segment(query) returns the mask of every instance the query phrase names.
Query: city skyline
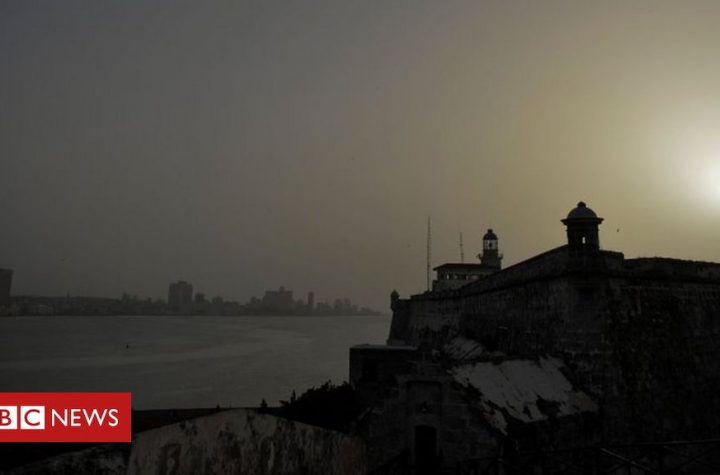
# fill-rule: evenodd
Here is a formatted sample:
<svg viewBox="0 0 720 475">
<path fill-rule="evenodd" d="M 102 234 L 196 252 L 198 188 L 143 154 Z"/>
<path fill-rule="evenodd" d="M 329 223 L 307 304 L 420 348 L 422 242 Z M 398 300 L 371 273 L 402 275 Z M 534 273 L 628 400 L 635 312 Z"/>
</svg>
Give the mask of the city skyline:
<svg viewBox="0 0 720 475">
<path fill-rule="evenodd" d="M 253 296 L 244 302 L 225 298 L 216 294 L 208 294 L 195 288 L 192 283 L 182 280 L 169 283 L 165 299 L 159 298 L 143 297 L 125 292 L 119 297 L 71 295 L 58 296 L 48 295 L 10 295 L 10 280 L 6 280 L 0 291 L 0 315 L 159 315 L 229 316 L 236 315 L 258 316 L 267 315 L 339 316 L 350 315 L 378 315 L 386 313 L 365 305 L 353 303 L 349 297 L 331 297 L 326 300 L 316 299 L 314 290 L 308 291 L 304 300 L 302 296 L 296 299 L 293 290 L 280 286 L 278 290 L 265 290 L 263 297 Z M 0 275 L 11 276 L 12 271 L 0 268 Z"/>
</svg>

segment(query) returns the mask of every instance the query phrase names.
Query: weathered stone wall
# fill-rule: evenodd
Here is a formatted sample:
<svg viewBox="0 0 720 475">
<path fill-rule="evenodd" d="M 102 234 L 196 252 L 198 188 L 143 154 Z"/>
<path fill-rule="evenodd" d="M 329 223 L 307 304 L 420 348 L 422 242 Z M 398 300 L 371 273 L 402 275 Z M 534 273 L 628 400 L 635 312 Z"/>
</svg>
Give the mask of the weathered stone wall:
<svg viewBox="0 0 720 475">
<path fill-rule="evenodd" d="M 637 277 L 644 277 L 656 280 L 662 279 L 676 281 L 716 281 L 720 280 L 720 265 L 713 263 L 654 257 L 656 258 L 637 258 L 624 261 L 623 269 Z"/>
<path fill-rule="evenodd" d="M 568 314 L 576 313 L 575 307 L 578 303 L 575 294 L 579 292 L 589 295 L 610 276 L 622 274 L 623 254 L 612 252 L 573 253 L 566 247 L 560 247 L 513 266 L 456 290 L 445 292 L 429 292 L 414 296 L 407 300 L 398 300 L 393 305 L 393 319 L 388 341 L 417 345 L 426 344 L 437 347 L 460 332 L 472 332 L 474 324 L 481 326 L 484 334 L 490 329 L 506 332 L 518 331 L 511 335 L 492 335 L 515 347 L 524 348 L 527 338 L 539 338 L 524 332 L 553 332 L 556 325 L 566 323 Z M 535 353 L 539 344 L 552 345 L 556 339 L 550 338 L 536 344 L 528 350 Z M 584 299 L 582 311 L 593 310 Z"/>
<path fill-rule="evenodd" d="M 635 439 L 700 438 L 717 436 L 720 425 L 720 285 L 709 283 L 693 283 L 663 280 L 636 279 L 630 278 L 611 281 L 612 298 L 604 308 L 606 328 L 604 333 L 607 355 L 606 414 L 616 427 L 616 432 L 631 434 Z"/>
<path fill-rule="evenodd" d="M 125 475 L 130 449 L 129 444 L 121 444 L 105 444 L 90 448 L 67 453 L 5 471 L 0 472 L 9 475 L 94 475 L 98 474 L 109 475 Z"/>
<path fill-rule="evenodd" d="M 595 397 L 603 407 L 606 435 L 613 439 L 637 439 L 648 440 L 711 436 L 719 425 L 720 363 L 720 286 L 707 283 L 689 283 L 617 277 L 568 276 L 554 280 L 530 283 L 521 287 L 500 290 L 468 299 L 463 307 L 460 326 L 465 334 L 507 354 L 527 356 L 545 353 L 561 356 L 570 370 L 574 383 Z"/>
<path fill-rule="evenodd" d="M 575 385 L 595 398 L 600 404 L 605 437 L 612 440 L 653 440 L 683 437 L 698 438 L 716 435 L 720 427 L 720 265 L 655 258 L 624 261 L 621 254 L 602 251 L 591 253 L 574 253 L 566 248 L 559 248 L 454 291 L 441 294 L 427 293 L 396 302 L 390 339 L 438 348 L 456 333 L 480 341 L 487 350 L 524 357 L 548 353 L 562 358 Z"/>
<path fill-rule="evenodd" d="M 286 474 L 290 473 L 319 474 L 338 473 L 365 474 L 365 444 L 360 440 L 340 433 L 247 410 L 233 410 L 141 433 L 136 436 L 128 465 L 128 475 L 139 474 L 209 474 L 228 473 L 251 474 Z"/>
<path fill-rule="evenodd" d="M 399 300 L 393 304 L 393 316 L 388 343 L 392 345 L 404 344 L 417 346 L 423 344 L 429 345 L 434 347 L 441 346 L 442 342 L 457 334 L 459 329 L 460 300 L 456 297 L 439 298 L 433 294 L 427 294 L 411 300 Z"/>
<path fill-rule="evenodd" d="M 415 461 L 427 454 L 415 454 L 416 432 L 418 427 L 432 428 L 436 432 L 437 444 L 437 465 L 442 467 L 447 473 L 457 473 L 457 468 L 466 464 L 469 459 L 492 457 L 499 455 L 501 449 L 497 435 L 486 423 L 476 405 L 467 398 L 467 393 L 438 368 L 432 371 L 427 364 L 420 364 L 417 369 L 398 377 L 395 383 L 382 393 L 375 396 L 373 407 L 358 421 L 357 430 L 366 440 L 371 441 L 368 451 L 370 469 L 383 473 L 383 468 L 397 459 L 412 467 Z"/>
<path fill-rule="evenodd" d="M 67 454 L 9 471 L 14 475 L 57 474 L 90 475 L 105 473 L 118 475 L 151 474 L 163 475 L 236 474 L 268 475 L 281 474 L 342 474 L 359 475 L 367 473 L 366 444 L 359 438 L 249 410 L 228 410 L 213 415 L 189 420 L 136 434 L 131 444 L 110 444 Z"/>
<path fill-rule="evenodd" d="M 357 345 L 350 348 L 350 362 L 349 381 L 357 393 L 358 398 L 363 402 L 372 401 L 390 388 L 397 387 L 397 375 L 406 374 L 410 371 L 410 363 L 414 358 L 416 347 L 404 346 L 395 347 L 391 346 Z"/>
</svg>

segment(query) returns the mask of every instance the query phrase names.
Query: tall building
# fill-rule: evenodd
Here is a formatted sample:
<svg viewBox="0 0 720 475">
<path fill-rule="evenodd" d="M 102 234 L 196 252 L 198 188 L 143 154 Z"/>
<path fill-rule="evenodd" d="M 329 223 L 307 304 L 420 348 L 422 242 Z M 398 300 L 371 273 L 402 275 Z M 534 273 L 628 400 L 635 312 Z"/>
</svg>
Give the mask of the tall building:
<svg viewBox="0 0 720 475">
<path fill-rule="evenodd" d="M 0 306 L 6 306 L 10 304 L 10 294 L 12 279 L 12 270 L 8 269 L 0 269 Z"/>
<path fill-rule="evenodd" d="M 308 310 L 313 311 L 314 309 L 314 292 L 310 291 L 311 292 L 308 292 L 307 302 L 307 306 Z"/>
<path fill-rule="evenodd" d="M 282 286 L 276 291 L 269 290 L 265 292 L 262 301 L 262 306 L 265 311 L 276 313 L 292 312 L 294 308 L 293 291 L 287 290 Z"/>
<path fill-rule="evenodd" d="M 190 313 L 192 310 L 193 286 L 184 280 L 169 284 L 168 299 L 168 304 L 172 311 L 182 313 Z"/>
</svg>

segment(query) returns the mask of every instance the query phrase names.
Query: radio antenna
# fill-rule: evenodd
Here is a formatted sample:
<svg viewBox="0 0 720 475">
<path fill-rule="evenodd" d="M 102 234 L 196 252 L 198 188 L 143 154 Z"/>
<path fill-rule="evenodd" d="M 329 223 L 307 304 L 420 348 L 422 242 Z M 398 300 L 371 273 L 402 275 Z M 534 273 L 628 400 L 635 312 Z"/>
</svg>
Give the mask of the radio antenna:
<svg viewBox="0 0 720 475">
<path fill-rule="evenodd" d="M 463 235 L 461 230 L 459 233 L 459 241 L 460 255 L 460 259 L 461 263 L 464 263 L 464 254 L 463 239 Z"/>
<path fill-rule="evenodd" d="M 430 291 L 430 286 L 431 282 L 430 278 L 431 274 L 431 219 L 428 215 L 427 228 L 427 238 L 426 261 L 426 287 L 427 291 Z"/>
</svg>

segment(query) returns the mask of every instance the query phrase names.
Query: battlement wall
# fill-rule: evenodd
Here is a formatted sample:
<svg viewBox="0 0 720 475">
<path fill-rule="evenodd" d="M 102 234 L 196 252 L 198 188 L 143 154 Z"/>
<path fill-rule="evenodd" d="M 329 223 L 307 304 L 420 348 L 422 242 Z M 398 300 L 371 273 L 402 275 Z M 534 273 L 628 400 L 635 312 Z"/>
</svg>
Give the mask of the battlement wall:
<svg viewBox="0 0 720 475">
<path fill-rule="evenodd" d="M 574 254 L 563 248 L 558 248 L 452 292 L 423 294 L 395 302 L 391 338 L 408 344 L 439 348 L 458 335 L 480 342 L 488 351 L 526 358 L 547 354 L 557 356 L 565 362 L 574 384 L 598 400 L 606 416 L 605 428 L 608 437 L 642 440 L 710 436 L 720 429 L 720 268 L 717 264 L 656 258 L 623 260 L 622 254 L 603 251 L 592 254 Z"/>
<path fill-rule="evenodd" d="M 497 326 L 497 315 L 504 315 L 503 319 L 509 319 L 527 323 L 531 320 L 541 323 L 559 312 L 566 312 L 575 297 L 567 292 L 567 279 L 572 279 L 576 288 L 591 288 L 596 285 L 599 279 L 622 273 L 623 256 L 619 253 L 603 251 L 588 253 L 573 253 L 564 245 L 457 289 L 419 294 L 393 303 L 393 319 L 388 341 L 392 343 L 423 344 L 437 345 L 469 328 L 461 323 L 463 317 L 471 316 L 489 326 Z"/>
<path fill-rule="evenodd" d="M 682 280 L 687 281 L 715 281 L 720 283 L 720 264 L 707 262 L 684 260 L 654 257 L 652 258 L 638 258 L 625 260 L 624 267 L 625 272 L 631 275 L 648 279 Z"/>
</svg>

